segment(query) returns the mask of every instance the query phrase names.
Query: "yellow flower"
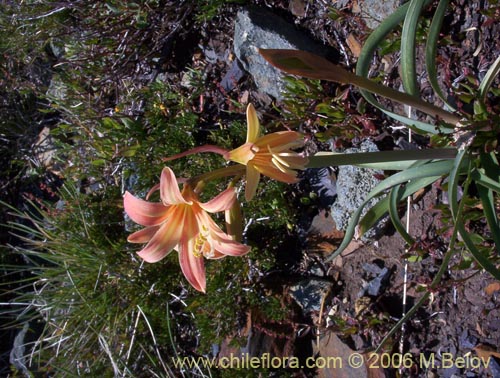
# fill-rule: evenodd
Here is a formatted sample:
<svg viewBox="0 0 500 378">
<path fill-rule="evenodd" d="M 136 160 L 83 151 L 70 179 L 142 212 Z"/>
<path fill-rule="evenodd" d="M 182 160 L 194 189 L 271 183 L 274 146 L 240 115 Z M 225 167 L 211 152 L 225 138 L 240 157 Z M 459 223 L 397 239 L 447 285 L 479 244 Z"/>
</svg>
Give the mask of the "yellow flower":
<svg viewBox="0 0 500 378">
<path fill-rule="evenodd" d="M 282 182 L 289 183 L 298 183 L 297 170 L 303 170 L 305 166 L 308 162 L 307 158 L 296 152 L 291 150 L 303 146 L 303 139 L 300 133 L 293 131 L 282 131 L 260 136 L 260 126 L 255 109 L 251 103 L 247 108 L 247 134 L 246 143 L 239 147 L 225 154 L 225 159 L 246 165 L 246 178 L 247 182 L 246 186 L 245 195 L 246 200 L 250 201 L 255 195 L 261 174 Z"/>
<path fill-rule="evenodd" d="M 147 227 L 130 235 L 127 240 L 132 243 L 147 243 L 138 255 L 146 261 L 152 263 L 161 260 L 174 249 L 178 251 L 181 270 L 188 281 L 197 291 L 206 292 L 206 279 L 203 258 L 216 259 L 229 255 L 234 256 L 240 256 L 249 252 L 250 248 L 236 241 L 229 235 L 223 232 L 208 214 L 224 211 L 229 212 L 233 208 L 236 197 L 234 188 L 227 189 L 211 200 L 205 203 L 200 202 L 194 190 L 187 183 L 180 192 L 176 177 L 172 170 L 166 167 L 162 172 L 159 184 L 152 191 L 159 189 L 161 202 L 157 203 L 148 202 L 135 197 L 127 191 L 124 197 L 124 207 L 126 212 L 134 222 Z"/>
</svg>

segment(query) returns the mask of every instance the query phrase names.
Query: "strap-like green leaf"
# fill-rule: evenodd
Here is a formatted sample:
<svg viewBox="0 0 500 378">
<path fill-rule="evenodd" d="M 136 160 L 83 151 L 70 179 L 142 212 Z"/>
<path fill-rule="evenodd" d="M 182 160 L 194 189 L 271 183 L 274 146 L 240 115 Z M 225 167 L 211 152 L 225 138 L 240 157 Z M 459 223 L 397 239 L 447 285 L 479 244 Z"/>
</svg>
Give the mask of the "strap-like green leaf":
<svg viewBox="0 0 500 378">
<path fill-rule="evenodd" d="M 500 227 L 499 220 L 495 206 L 495 201 L 494 194 L 492 190 L 482 185 L 476 185 L 479 196 L 483 206 L 483 212 L 487 221 L 488 225 L 490 229 L 497 253 L 500 253 Z M 480 156 L 480 161 L 485 173 L 485 175 L 495 182 L 500 182 L 500 168 L 495 153 L 491 152 L 492 153 L 482 153 Z"/>
<path fill-rule="evenodd" d="M 410 3 L 405 3 L 382 22 L 377 29 L 370 34 L 363 47 L 357 62 L 356 71 L 357 75 L 368 78 L 369 71 L 372 58 L 381 42 L 385 40 L 388 34 L 394 30 L 405 18 Z M 402 116 L 388 110 L 380 104 L 372 94 L 364 89 L 360 91 L 367 102 L 376 107 L 390 117 L 409 126 L 410 128 L 418 133 L 425 134 L 452 133 L 454 128 L 445 126 L 439 130 L 433 125 Z M 431 0 L 426 0 L 424 6 L 429 4 Z M 456 122 L 448 122 L 452 125 L 456 125 Z"/>
<path fill-rule="evenodd" d="M 480 170 L 478 169 L 474 169 L 471 174 L 472 179 L 473 179 L 479 184 L 485 187 L 500 193 L 500 182 L 496 181 L 493 180 Z"/>
<path fill-rule="evenodd" d="M 487 93 L 492 84 L 499 73 L 500 71 L 500 55 L 490 67 L 482 81 L 479 87 L 479 97 L 482 103 L 484 103 L 486 98 Z"/>
<path fill-rule="evenodd" d="M 455 109 L 448 102 L 446 97 L 441 90 L 438 80 L 436 56 L 437 54 L 437 46 L 439 39 L 440 32 L 445 13 L 448 6 L 448 0 L 440 0 L 440 1 L 433 17 L 430 27 L 426 44 L 425 61 L 429 82 L 434 91 L 449 108 L 450 109 Z"/>
<path fill-rule="evenodd" d="M 359 223 L 359 233 L 364 234 L 368 230 L 375 225 L 377 221 L 383 217 L 389 210 L 389 197 L 384 197 L 371 208 L 368 210 Z M 401 200 L 405 199 L 419 190 L 426 187 L 431 184 L 438 180 L 442 176 L 432 176 L 430 177 L 426 177 L 410 181 L 407 185 L 405 185 L 400 196 Z"/>
<path fill-rule="evenodd" d="M 480 266 L 498 280 L 500 280 L 500 272 L 491 261 L 488 256 L 486 256 L 477 248 L 469 234 L 466 230 L 462 218 L 459 214 L 458 189 L 460 170 L 467 164 L 470 170 L 471 162 L 467 163 L 466 150 L 461 150 L 458 154 L 450 174 L 448 193 L 451 211 L 455 226 L 463 241 L 469 251 Z M 463 197 L 467 196 L 468 182 L 472 175 L 469 170 L 465 185 L 463 192 Z M 486 177 L 488 180 L 492 180 Z"/>
<path fill-rule="evenodd" d="M 422 166 L 411 168 L 393 175 L 381 182 L 370 192 L 357 210 L 352 215 L 346 230 L 344 238 L 338 249 L 325 260 L 330 261 L 342 253 L 352 239 L 355 233 L 355 229 L 361 216 L 363 209 L 370 200 L 376 197 L 386 190 L 396 185 L 407 182 L 407 181 L 425 177 L 440 176 L 449 173 L 453 165 L 453 160 L 443 160 L 429 163 L 424 166 Z"/>
<path fill-rule="evenodd" d="M 403 25 L 401 39 L 401 76 L 404 88 L 407 93 L 414 96 L 419 96 L 419 88 L 417 82 L 416 66 L 415 47 L 416 33 L 419 19 L 425 0 L 411 0 L 405 18 Z"/>
<path fill-rule="evenodd" d="M 398 205 L 402 198 L 402 189 L 401 185 L 396 185 L 398 186 L 393 187 L 389 193 L 389 215 L 392 223 L 396 230 L 403 238 L 408 245 L 413 245 L 415 241 L 408 233 L 402 223 L 399 217 L 398 210 Z M 408 213 L 407 217 L 411 215 Z"/>
</svg>

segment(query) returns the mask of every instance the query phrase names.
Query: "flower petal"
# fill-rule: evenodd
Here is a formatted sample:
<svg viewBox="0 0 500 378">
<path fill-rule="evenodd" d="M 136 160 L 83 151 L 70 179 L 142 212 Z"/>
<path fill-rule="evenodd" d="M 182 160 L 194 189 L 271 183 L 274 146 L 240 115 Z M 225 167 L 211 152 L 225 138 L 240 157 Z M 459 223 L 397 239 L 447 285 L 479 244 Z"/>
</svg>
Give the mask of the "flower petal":
<svg viewBox="0 0 500 378">
<path fill-rule="evenodd" d="M 265 164 L 254 164 L 256 170 L 257 170 L 262 174 L 278 181 L 288 183 L 296 183 L 300 180 L 297 177 L 297 171 L 290 170 L 285 167 L 281 166 L 284 171 L 282 171 L 275 166 L 273 162 Z"/>
<path fill-rule="evenodd" d="M 185 209 L 174 209 L 178 211 L 171 212 L 169 218 L 161 226 L 148 243 L 142 250 L 137 254 L 147 262 L 152 263 L 159 261 L 166 256 L 179 244 L 183 230 L 183 226 L 185 215 Z"/>
<path fill-rule="evenodd" d="M 248 203 L 254 196 L 255 196 L 260 178 L 260 174 L 258 170 L 254 167 L 254 164 L 248 164 L 247 166 L 246 175 L 246 179 L 245 198 Z"/>
<path fill-rule="evenodd" d="M 178 183 L 176 178 L 173 172 L 169 167 L 165 167 L 162 171 L 160 181 L 160 196 L 162 200 L 165 204 L 171 205 L 186 204 L 191 204 L 191 202 L 186 201 L 183 197 L 179 189 Z"/>
<path fill-rule="evenodd" d="M 298 169 L 303 170 L 310 160 L 306 157 L 301 156 L 295 153 L 280 153 L 275 155 L 275 156 L 279 156 L 281 162 L 281 160 L 282 160 L 286 162 L 288 167 L 295 169 Z"/>
<path fill-rule="evenodd" d="M 253 143 L 260 148 L 264 148 L 267 150 L 268 146 L 279 149 L 279 146 L 286 145 L 295 141 L 298 141 L 302 139 L 302 135 L 300 133 L 293 131 L 281 131 L 279 132 L 272 133 L 263 136 Z"/>
<path fill-rule="evenodd" d="M 158 225 L 156 226 L 147 227 L 143 229 L 133 233 L 132 234 L 128 236 L 127 241 L 131 243 L 145 243 L 149 242 L 156 232 L 159 230 L 160 226 Z"/>
<path fill-rule="evenodd" d="M 234 240 L 231 235 L 226 234 L 212 218 L 207 213 L 203 213 L 198 215 L 198 221 L 201 225 L 199 227 L 209 231 L 209 237 L 207 240 L 211 245 L 213 253 L 211 256 L 206 256 L 207 258 L 216 259 L 225 256 L 223 255 L 240 256 L 250 252 L 250 247 L 249 247 Z"/>
<path fill-rule="evenodd" d="M 160 203 L 151 203 L 135 197 L 127 191 L 124 196 L 124 207 L 125 211 L 132 220 L 137 223 L 144 226 L 152 226 L 160 224 L 166 219 L 167 215 L 168 207 Z"/>
<path fill-rule="evenodd" d="M 247 107 L 246 113 L 247 123 L 247 136 L 246 143 L 253 143 L 259 138 L 260 132 L 260 124 L 254 106 L 250 103 Z"/>
<path fill-rule="evenodd" d="M 206 280 L 203 256 L 196 257 L 194 253 L 194 238 L 187 240 L 183 240 L 179 246 L 179 261 L 183 274 L 191 285 L 197 290 L 204 293 L 206 292 Z"/>
<path fill-rule="evenodd" d="M 230 151 L 227 155 L 226 159 L 245 165 L 254 158 L 255 154 L 254 148 L 256 146 L 252 143 L 246 143 L 235 149 Z"/>
<path fill-rule="evenodd" d="M 213 243 L 214 250 L 224 255 L 233 256 L 242 256 L 250 252 L 250 247 L 237 242 L 231 239 L 220 237 L 218 238 L 214 238 Z"/>
<path fill-rule="evenodd" d="M 240 242 L 242 241 L 243 229 L 243 220 L 240 202 L 236 199 L 231 207 L 231 208 L 225 211 L 225 218 L 226 228 L 227 234 L 231 236 L 233 240 Z"/>
<path fill-rule="evenodd" d="M 236 198 L 236 194 L 234 188 L 228 188 L 215 197 L 209 201 L 205 203 L 199 203 L 200 207 L 204 210 L 208 212 L 213 213 L 229 210 L 232 206 Z"/>
</svg>

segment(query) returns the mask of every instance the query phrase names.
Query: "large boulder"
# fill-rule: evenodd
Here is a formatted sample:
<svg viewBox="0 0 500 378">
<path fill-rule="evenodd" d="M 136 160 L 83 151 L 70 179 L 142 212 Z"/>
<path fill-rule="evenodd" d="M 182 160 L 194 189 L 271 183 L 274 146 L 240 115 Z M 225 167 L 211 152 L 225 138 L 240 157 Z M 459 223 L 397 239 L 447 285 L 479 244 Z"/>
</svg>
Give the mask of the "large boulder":
<svg viewBox="0 0 500 378">
<path fill-rule="evenodd" d="M 297 49 L 304 50 L 321 55 L 332 60 L 337 61 L 338 54 L 333 49 L 320 45 L 280 17 L 265 9 L 259 8 L 247 8 L 238 12 L 235 24 L 234 41 L 234 52 L 245 70 L 251 74 L 257 87 L 260 91 L 272 96 L 278 100 L 282 100 L 282 94 L 285 88 L 285 84 L 283 80 L 283 74 L 266 62 L 258 52 L 258 48 L 291 49 Z"/>
<path fill-rule="evenodd" d="M 362 202 L 366 199 L 369 192 L 381 181 L 379 177 L 383 175 L 383 171 L 372 169 L 362 168 L 350 165 L 339 166 L 336 184 L 337 197 L 331 208 L 331 213 L 338 230 L 345 230 L 353 213 L 358 209 Z M 351 148 L 346 150 L 345 153 L 367 152 L 374 152 L 379 151 L 376 145 L 368 140 L 364 140 L 358 148 Z M 371 238 L 380 235 L 388 221 L 384 219 L 365 234 L 365 238 Z M 384 197 L 380 196 L 373 199 L 364 207 L 363 215 L 380 200 Z"/>
</svg>

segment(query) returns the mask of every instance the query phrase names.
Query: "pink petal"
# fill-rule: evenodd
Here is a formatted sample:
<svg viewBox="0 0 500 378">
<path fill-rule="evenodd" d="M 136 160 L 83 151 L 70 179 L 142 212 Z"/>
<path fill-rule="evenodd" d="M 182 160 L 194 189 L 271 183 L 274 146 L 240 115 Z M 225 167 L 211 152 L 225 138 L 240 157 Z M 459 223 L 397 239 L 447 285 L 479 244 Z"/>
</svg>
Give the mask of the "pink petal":
<svg viewBox="0 0 500 378">
<path fill-rule="evenodd" d="M 152 227 L 147 227 L 132 234 L 128 236 L 127 241 L 131 243 L 145 243 L 149 242 L 156 232 L 159 230 L 160 226 L 150 226 Z"/>
<path fill-rule="evenodd" d="M 144 226 L 152 226 L 160 224 L 166 219 L 167 215 L 168 207 L 160 203 L 151 203 L 137 198 L 128 192 L 126 192 L 124 196 L 124 207 L 125 211 L 134 222 Z"/>
<path fill-rule="evenodd" d="M 250 252 L 250 247 L 239 243 L 231 239 L 225 239 L 221 238 L 218 240 L 214 240 L 213 243 L 214 250 L 228 256 L 242 256 Z"/>
<path fill-rule="evenodd" d="M 199 203 L 200 207 L 204 210 L 208 212 L 213 213 L 229 210 L 232 206 L 236 198 L 236 194 L 234 188 L 228 188 L 215 197 L 211 200 L 205 203 Z"/>
<path fill-rule="evenodd" d="M 183 197 L 179 189 L 178 183 L 176 178 L 173 172 L 170 168 L 166 167 L 162 170 L 160 181 L 160 196 L 162 200 L 165 204 L 172 205 L 187 204 L 191 204 L 191 202 L 186 201 Z"/>
<path fill-rule="evenodd" d="M 152 263 L 156 262 L 162 259 L 166 256 L 179 244 L 183 229 L 183 223 L 185 216 L 185 209 L 175 209 L 181 211 L 175 211 L 170 213 L 170 217 L 165 222 L 157 231 L 148 243 L 142 250 L 137 254 L 147 262 Z"/>
<path fill-rule="evenodd" d="M 194 239 L 190 239 L 182 242 L 179 246 L 179 262 L 183 273 L 186 278 L 191 285 L 197 290 L 204 293 L 206 292 L 206 280 L 203 256 L 197 257 L 194 253 Z"/>
<path fill-rule="evenodd" d="M 159 190 L 160 186 L 160 184 L 156 184 L 156 185 L 152 187 L 149 191 L 146 196 L 146 200 L 149 200 L 150 196 L 156 191 Z"/>
<path fill-rule="evenodd" d="M 217 224 L 213 220 L 213 219 L 208 216 L 204 220 L 204 226 L 209 229 L 212 246 L 216 252 L 223 254 L 223 255 L 238 256 L 244 255 L 250 251 L 251 248 L 236 241 L 229 235 L 223 232 Z M 216 254 L 213 258 L 221 257 Z"/>
<path fill-rule="evenodd" d="M 246 113 L 247 123 L 247 136 L 246 143 L 253 143 L 259 138 L 260 132 L 260 126 L 258 118 L 254 106 L 250 103 L 247 107 Z"/>
<path fill-rule="evenodd" d="M 246 175 L 246 179 L 245 198 L 248 203 L 254 196 L 255 196 L 260 179 L 260 175 L 259 171 L 255 168 L 253 164 L 248 164 L 247 166 Z"/>
</svg>

